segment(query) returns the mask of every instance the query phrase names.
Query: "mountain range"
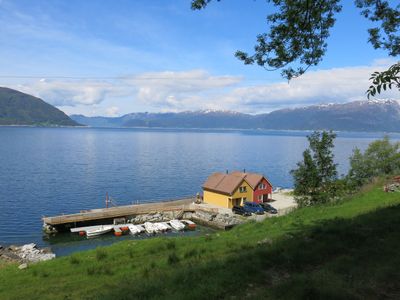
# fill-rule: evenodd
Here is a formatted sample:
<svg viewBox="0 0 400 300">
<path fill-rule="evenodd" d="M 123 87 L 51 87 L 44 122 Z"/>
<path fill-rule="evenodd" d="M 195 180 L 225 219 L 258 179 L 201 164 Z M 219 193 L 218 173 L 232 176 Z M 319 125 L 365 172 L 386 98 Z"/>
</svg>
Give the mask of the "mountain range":
<svg viewBox="0 0 400 300">
<path fill-rule="evenodd" d="M 230 111 L 218 111 L 212 110 L 190 111 L 175 113 L 133 113 L 124 115 L 120 117 L 88 117 L 81 115 L 71 115 L 72 119 L 81 124 L 96 127 L 117 127 L 180 128 L 200 128 L 251 129 L 294 130 L 318 130 L 325 129 L 345 131 L 382 131 L 393 132 L 400 131 L 400 104 L 394 100 L 367 100 L 365 101 L 357 101 L 341 104 L 330 104 L 314 105 L 305 107 L 277 110 L 269 113 L 253 115 Z"/>
<path fill-rule="evenodd" d="M 206 110 L 196 111 L 189 111 L 174 113 L 132 113 L 117 117 L 89 117 L 81 115 L 73 115 L 69 117 L 63 112 L 39 98 L 8 88 L 0 87 L 0 125 L 25 125 L 48 126 L 77 126 L 81 124 L 94 127 L 135 127 L 158 128 L 193 128 L 216 129 L 260 129 L 283 130 L 317 130 L 326 129 L 344 131 L 377 131 L 400 132 L 400 104 L 394 100 L 375 100 L 357 101 L 340 104 L 331 104 L 313 105 L 299 108 L 281 109 L 267 113 L 254 115 L 231 111 Z"/>
<path fill-rule="evenodd" d="M 46 126 L 76 126 L 81 125 L 69 117 L 63 112 L 39 98 L 11 89 L 3 87 L 0 87 L 0 125 L 23 125 Z"/>
</svg>

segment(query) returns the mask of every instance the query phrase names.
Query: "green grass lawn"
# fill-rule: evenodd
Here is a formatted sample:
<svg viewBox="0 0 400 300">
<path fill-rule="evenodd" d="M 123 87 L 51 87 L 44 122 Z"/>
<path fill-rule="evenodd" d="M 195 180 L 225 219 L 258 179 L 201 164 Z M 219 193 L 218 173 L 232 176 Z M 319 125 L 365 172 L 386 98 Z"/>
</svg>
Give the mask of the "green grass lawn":
<svg viewBox="0 0 400 300">
<path fill-rule="evenodd" d="M 380 183 L 339 204 L 299 209 L 283 217 L 269 218 L 261 223 L 250 222 L 226 232 L 218 232 L 202 237 L 159 238 L 139 241 L 126 241 L 102 248 L 29 266 L 27 270 L 18 270 L 16 264 L 0 267 L 0 299 L 162 299 L 166 298 L 185 299 L 245 298 L 266 299 L 400 299 L 400 229 L 400 193 L 383 193 Z"/>
</svg>

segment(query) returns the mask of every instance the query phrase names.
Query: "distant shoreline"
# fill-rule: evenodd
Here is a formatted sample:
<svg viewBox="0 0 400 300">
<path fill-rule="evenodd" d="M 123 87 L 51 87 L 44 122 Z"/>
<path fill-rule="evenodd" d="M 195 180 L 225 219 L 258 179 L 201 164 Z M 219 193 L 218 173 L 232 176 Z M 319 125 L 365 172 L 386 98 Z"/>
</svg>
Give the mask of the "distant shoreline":
<svg viewBox="0 0 400 300">
<path fill-rule="evenodd" d="M 284 132 L 288 133 L 293 132 L 299 133 L 304 132 L 309 132 L 326 130 L 328 131 L 331 129 L 275 129 L 253 128 L 209 128 L 199 127 L 201 128 L 193 127 L 148 127 L 134 126 L 130 127 L 110 126 L 98 126 L 82 125 L 78 126 L 64 125 L 44 126 L 38 125 L 21 125 L 23 124 L 4 125 L 0 124 L 0 127 L 17 127 L 40 128 L 59 128 L 100 129 L 131 129 L 154 130 L 185 130 L 192 131 L 190 130 L 205 131 L 242 131 L 277 132 Z M 400 130 L 388 132 L 384 131 L 367 131 L 345 130 L 332 130 L 333 132 L 338 133 L 344 133 L 385 134 L 400 134 Z"/>
<path fill-rule="evenodd" d="M 86 128 L 90 126 L 84 125 L 80 125 L 76 126 L 70 125 L 45 125 L 47 126 L 41 125 L 37 125 L 19 124 L 9 124 L 11 125 L 0 124 L 0 127 L 21 127 L 40 128 Z"/>
</svg>

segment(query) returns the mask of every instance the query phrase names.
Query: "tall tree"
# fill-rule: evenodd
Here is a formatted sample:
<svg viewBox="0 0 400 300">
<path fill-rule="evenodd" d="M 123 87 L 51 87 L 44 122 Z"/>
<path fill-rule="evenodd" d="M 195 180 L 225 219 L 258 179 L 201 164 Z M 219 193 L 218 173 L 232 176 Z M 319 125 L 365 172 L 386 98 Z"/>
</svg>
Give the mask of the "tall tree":
<svg viewBox="0 0 400 300">
<path fill-rule="evenodd" d="M 333 197 L 335 192 L 332 186 L 337 178 L 337 164 L 334 163 L 334 156 L 332 150 L 334 146 L 333 142 L 336 136 L 334 132 L 316 131 L 307 137 L 309 142 L 309 148 L 303 152 L 303 160 L 297 163 L 297 168 L 291 171 L 294 181 L 294 191 L 298 205 L 309 205 L 317 203 L 321 203 L 329 201 L 331 197 Z"/>
<path fill-rule="evenodd" d="M 237 51 L 235 56 L 247 64 L 256 64 L 268 70 L 282 69 L 281 75 L 288 80 L 301 75 L 310 67 L 316 65 L 321 62 L 327 49 L 327 41 L 331 29 L 335 23 L 335 15 L 342 10 L 341 0 L 266 0 L 276 6 L 276 12 L 272 13 L 267 16 L 268 27 L 267 31 L 258 35 L 253 55 L 243 51 Z M 378 0 L 354 0 L 355 4 L 361 11 L 361 15 L 378 25 L 368 29 L 370 43 L 376 49 L 383 49 L 388 51 L 389 56 L 395 57 L 400 55 L 400 6 L 399 1 Z M 384 72 L 374 72 L 371 77 L 371 85 L 367 91 L 368 97 L 378 94 L 383 90 L 390 89 L 394 87 L 400 89 L 400 67 L 398 62 Z M 212 0 L 192 0 L 191 5 L 194 10 L 204 9 Z"/>
</svg>

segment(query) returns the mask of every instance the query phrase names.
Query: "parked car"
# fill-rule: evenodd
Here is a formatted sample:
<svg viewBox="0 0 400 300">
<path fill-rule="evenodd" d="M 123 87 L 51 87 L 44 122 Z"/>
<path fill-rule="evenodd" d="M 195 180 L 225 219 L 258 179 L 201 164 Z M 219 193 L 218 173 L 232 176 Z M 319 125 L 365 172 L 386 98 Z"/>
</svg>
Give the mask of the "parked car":
<svg viewBox="0 0 400 300">
<path fill-rule="evenodd" d="M 233 205 L 232 210 L 233 213 L 245 216 L 251 216 L 251 212 L 249 212 L 242 207 L 240 206 L 234 206 Z"/>
<path fill-rule="evenodd" d="M 256 214 L 264 214 L 264 210 L 258 203 L 252 202 L 245 202 L 243 208 L 247 211 Z"/>
<path fill-rule="evenodd" d="M 277 209 L 276 209 L 269 204 L 267 203 L 262 203 L 260 204 L 262 208 L 263 208 L 265 212 L 267 212 L 271 214 L 276 214 L 278 213 Z"/>
</svg>

